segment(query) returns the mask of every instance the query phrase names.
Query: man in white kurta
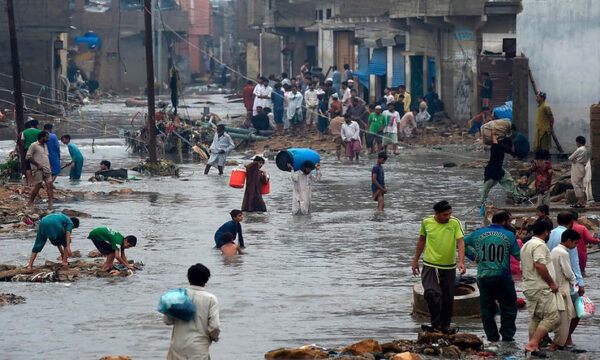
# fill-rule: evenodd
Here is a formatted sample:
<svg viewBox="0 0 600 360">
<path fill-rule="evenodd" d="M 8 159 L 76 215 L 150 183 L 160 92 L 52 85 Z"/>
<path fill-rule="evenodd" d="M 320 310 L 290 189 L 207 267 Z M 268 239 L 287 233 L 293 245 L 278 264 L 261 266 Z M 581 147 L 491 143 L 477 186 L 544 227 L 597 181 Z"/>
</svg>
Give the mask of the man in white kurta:
<svg viewBox="0 0 600 360">
<path fill-rule="evenodd" d="M 173 325 L 170 347 L 167 356 L 167 360 L 210 360 L 209 347 L 212 342 L 218 342 L 220 331 L 220 323 L 218 303 L 216 296 L 208 292 L 201 286 L 190 285 L 186 290 L 188 295 L 196 307 L 196 311 L 193 319 L 189 321 L 180 320 L 163 314 L 163 321 L 168 325 Z"/>
<path fill-rule="evenodd" d="M 576 141 L 577 149 L 569 156 L 569 160 L 572 162 L 571 171 L 571 182 L 573 186 L 575 194 L 578 199 L 578 203 L 572 207 L 585 207 L 584 188 L 584 179 L 586 175 L 586 165 L 589 159 L 589 154 L 585 146 L 586 140 L 583 136 L 577 136 Z"/>
<path fill-rule="evenodd" d="M 258 105 L 263 108 L 267 107 L 272 108 L 271 93 L 273 90 L 269 85 L 269 81 L 265 78 L 261 78 L 261 83 L 256 85 L 253 92 L 254 97 L 253 110 L 253 116 L 257 115 L 258 113 L 256 109 Z"/>
<path fill-rule="evenodd" d="M 292 211 L 292 215 L 307 215 L 310 213 L 311 197 L 312 193 L 311 190 L 312 184 L 320 180 L 321 176 L 320 168 L 320 164 L 316 164 L 316 167 L 311 161 L 306 161 L 300 170 L 296 171 L 294 170 L 292 164 L 287 164 L 291 171 L 291 177 L 293 184 Z M 313 165 L 316 169 L 315 174 L 312 173 Z"/>
<path fill-rule="evenodd" d="M 226 162 L 226 158 L 229 153 L 235 146 L 231 137 L 229 134 L 225 133 L 225 129 L 224 125 L 217 125 L 217 132 L 214 137 L 213 141 L 209 149 L 210 157 L 204 171 L 207 175 L 211 167 L 216 165 L 218 168 L 220 176 L 223 174 L 223 168 Z"/>
</svg>

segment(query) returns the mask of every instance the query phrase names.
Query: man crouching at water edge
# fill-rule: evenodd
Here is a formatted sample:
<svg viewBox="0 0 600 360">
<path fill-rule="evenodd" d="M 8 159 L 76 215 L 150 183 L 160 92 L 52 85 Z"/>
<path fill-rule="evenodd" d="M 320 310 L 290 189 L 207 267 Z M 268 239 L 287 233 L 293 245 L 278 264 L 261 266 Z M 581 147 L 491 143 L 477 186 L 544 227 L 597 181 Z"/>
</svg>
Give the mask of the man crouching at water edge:
<svg viewBox="0 0 600 360">
<path fill-rule="evenodd" d="M 49 239 L 51 243 L 58 248 L 62 258 L 62 266 L 68 266 L 68 258 L 71 254 L 70 243 L 71 245 L 71 233 L 73 229 L 79 227 L 79 219 L 74 217 L 70 218 L 63 214 L 58 213 L 56 214 L 50 214 L 44 217 L 39 223 L 37 235 L 32 251 L 27 269 L 31 270 L 35 259 L 40 251 L 41 252 L 47 241 Z"/>
<path fill-rule="evenodd" d="M 168 325 L 173 325 L 171 340 L 169 350 L 167 356 L 167 360 L 180 360 L 184 359 L 203 360 L 210 360 L 209 347 L 211 343 L 219 341 L 220 329 L 220 323 L 218 302 L 216 296 L 206 291 L 205 286 L 210 277 L 210 270 L 201 264 L 195 264 L 188 269 L 188 280 L 190 285 L 186 290 L 187 295 L 190 297 L 196 308 L 193 319 L 187 321 L 176 319 L 164 314 L 163 321 Z"/>
<path fill-rule="evenodd" d="M 452 207 L 447 201 L 440 201 L 433 206 L 435 215 L 423 219 L 412 268 L 413 275 L 419 275 L 419 258 L 425 248 L 421 278 L 425 296 L 431 317 L 431 326 L 423 325 L 422 330 L 435 332 L 440 331 L 446 334 L 456 333 L 456 329 L 450 329 L 450 325 L 453 307 L 457 266 L 461 275 L 467 271 L 464 262 L 465 246 L 463 241 L 464 233 L 460 221 L 452 216 Z M 456 251 L 458 243 L 458 266 L 456 262 Z"/>
<path fill-rule="evenodd" d="M 103 256 L 106 256 L 106 261 L 101 270 L 107 271 L 111 270 L 115 258 L 122 264 L 131 270 L 136 271 L 135 267 L 129 264 L 128 260 L 125 254 L 125 249 L 136 246 L 137 242 L 137 238 L 135 236 L 131 235 L 124 237 L 118 232 L 106 227 L 99 227 L 94 229 L 89 233 L 88 237 Z"/>
</svg>

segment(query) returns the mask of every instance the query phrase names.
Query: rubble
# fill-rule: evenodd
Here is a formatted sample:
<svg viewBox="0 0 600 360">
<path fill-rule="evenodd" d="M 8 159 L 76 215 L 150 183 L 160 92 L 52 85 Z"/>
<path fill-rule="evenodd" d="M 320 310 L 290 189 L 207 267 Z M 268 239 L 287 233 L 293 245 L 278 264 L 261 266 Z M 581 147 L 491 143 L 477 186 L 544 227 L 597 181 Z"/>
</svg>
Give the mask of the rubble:
<svg viewBox="0 0 600 360">
<path fill-rule="evenodd" d="M 30 189 L 21 185 L 13 184 L 0 185 L 0 233 L 33 230 L 41 218 L 53 212 L 52 210 L 35 207 L 27 207 L 27 203 L 30 193 Z M 103 192 L 90 192 L 63 190 L 54 188 L 54 199 L 63 202 L 67 202 L 88 199 L 94 199 L 103 196 L 126 196 L 134 193 L 132 189 L 125 188 L 107 193 Z M 64 208 L 61 212 L 70 217 L 90 218 L 93 215 L 78 211 Z M 39 193 L 39 196 L 42 200 L 47 199 L 47 192 L 42 188 Z M 145 193 L 135 192 L 138 194 L 147 194 Z"/>
<path fill-rule="evenodd" d="M 88 262 L 81 260 L 69 263 L 69 267 L 64 267 L 58 262 L 46 261 L 44 265 L 35 267 L 30 270 L 24 267 L 17 267 L 14 265 L 0 264 L 0 281 L 25 282 L 71 282 L 84 278 L 97 277 L 95 278 L 118 277 L 126 277 L 132 275 L 132 271 L 121 265 L 118 266 L 110 272 L 102 270 L 103 261 Z M 138 270 L 143 268 L 144 264 L 140 262 L 132 263 Z"/>
<path fill-rule="evenodd" d="M 133 170 L 141 173 L 156 176 L 168 176 L 179 177 L 180 171 L 178 166 L 172 162 L 163 159 L 159 159 L 157 164 L 151 164 L 148 160 L 139 163 Z M 123 193 L 124 188 L 120 191 Z"/>
<path fill-rule="evenodd" d="M 417 340 L 406 340 L 402 339 L 380 344 L 377 340 L 367 339 L 343 348 L 325 348 L 314 345 L 308 345 L 293 349 L 280 349 L 271 351 L 265 354 L 265 359 L 269 360 L 298 359 L 323 359 L 333 357 L 338 359 L 355 360 L 379 359 L 394 360 L 421 360 L 420 354 L 432 356 L 441 356 L 445 358 L 463 358 L 467 356 L 478 356 L 483 348 L 483 340 L 474 334 L 463 334 L 445 335 L 441 333 L 426 333 L 420 332 Z"/>
<path fill-rule="evenodd" d="M 132 360 L 132 358 L 128 356 L 105 356 L 101 358 L 99 359 L 101 360 Z"/>
<path fill-rule="evenodd" d="M 6 305 L 13 305 L 23 303 L 26 301 L 25 297 L 20 296 L 10 293 L 0 293 L 0 307 Z"/>
</svg>

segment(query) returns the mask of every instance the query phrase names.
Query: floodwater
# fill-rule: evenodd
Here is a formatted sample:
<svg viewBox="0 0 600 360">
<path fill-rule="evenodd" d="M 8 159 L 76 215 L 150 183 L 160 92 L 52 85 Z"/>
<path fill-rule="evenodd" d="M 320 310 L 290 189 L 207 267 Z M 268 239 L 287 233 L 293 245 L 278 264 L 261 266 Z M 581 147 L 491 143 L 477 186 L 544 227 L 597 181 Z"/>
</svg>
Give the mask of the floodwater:
<svg viewBox="0 0 600 360">
<path fill-rule="evenodd" d="M 71 185 L 66 177 L 58 177 L 57 187 L 101 191 L 108 191 L 125 187 L 152 193 L 114 199 L 101 199 L 56 205 L 94 214 L 92 219 L 82 219 L 80 228 L 74 231 L 72 248 L 86 254 L 95 247 L 86 238 L 89 231 L 98 226 L 109 226 L 125 234 L 138 236 L 138 246 L 127 251 L 128 257 L 146 264 L 143 270 L 128 278 L 86 279 L 73 283 L 0 283 L 0 292 L 10 292 L 27 297 L 27 303 L 0 308 L 0 323 L 4 327 L 0 341 L 0 359 L 96 359 L 106 355 L 128 355 L 136 359 L 165 359 L 170 337 L 170 327 L 163 324 L 156 307 L 161 294 L 169 289 L 186 286 L 186 271 L 190 265 L 199 262 L 209 266 L 212 276 L 206 288 L 219 298 L 222 329 L 221 340 L 210 348 L 213 359 L 262 360 L 264 352 L 281 347 L 293 347 L 314 343 L 324 346 L 346 345 L 369 337 L 384 341 L 400 338 L 414 339 L 421 324 L 427 320 L 411 317 L 412 284 L 417 280 L 410 270 L 421 219 L 431 214 L 433 202 L 445 199 L 452 203 L 455 216 L 462 220 L 477 220 L 482 173 L 480 169 L 443 168 L 442 164 L 449 161 L 460 162 L 473 155 L 450 147 L 443 150 L 403 150 L 400 156 L 391 158 L 385 166 L 388 189 L 385 214 L 377 213 L 370 197 L 370 168 L 376 160 L 364 158 L 360 164 L 347 164 L 326 156 L 322 162 L 323 180 L 314 186 L 312 216 L 291 216 L 291 183 L 288 172 L 279 171 L 272 160 L 264 166 L 272 178 L 271 194 L 264 196 L 269 212 L 262 214 L 246 213 L 243 225 L 248 254 L 231 260 L 224 259 L 214 247 L 213 234 L 222 223 L 229 220 L 229 210 L 241 207 L 243 190 L 228 187 L 228 176 L 218 176 L 215 169 L 207 176 L 202 174 L 203 164 L 182 164 L 182 178 L 145 178 L 122 185 L 82 182 Z M 128 154 L 122 139 L 95 139 L 93 153 L 91 138 L 76 140 L 86 159 L 83 178 L 89 177 L 101 159 L 110 159 L 115 167 L 131 167 L 140 159 Z M 26 265 L 35 234 L 29 233 L 0 236 L 0 259 L 2 263 Z M 600 321 L 597 317 L 582 322 L 573 338 L 580 348 L 587 349 L 589 358 L 600 356 Z M 521 309 L 518 316 L 517 344 L 501 346 L 499 352 L 519 358 L 527 337 L 528 313 Z M 588 261 L 588 293 L 593 300 L 600 301 L 599 258 L 593 254 Z M 463 332 L 483 333 L 479 318 L 457 324 Z M 36 261 L 56 260 L 58 252 L 48 244 Z M 12 145 L 8 140 L 0 143 L 0 158 L 4 159 Z M 498 186 L 492 193 L 492 200 L 500 201 L 503 194 Z M 467 262 L 468 275 L 476 275 L 475 264 Z M 565 353 L 554 358 L 577 359 L 577 355 Z M 240 153 L 232 159 L 245 161 Z M 63 147 L 66 162 L 69 156 Z"/>
</svg>

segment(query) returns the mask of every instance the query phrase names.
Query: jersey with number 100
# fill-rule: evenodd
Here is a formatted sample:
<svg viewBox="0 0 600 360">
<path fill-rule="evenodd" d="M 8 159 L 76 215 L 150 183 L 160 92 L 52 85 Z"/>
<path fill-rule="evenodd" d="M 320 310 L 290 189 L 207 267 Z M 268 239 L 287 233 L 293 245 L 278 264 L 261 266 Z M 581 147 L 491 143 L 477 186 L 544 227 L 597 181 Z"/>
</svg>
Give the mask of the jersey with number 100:
<svg viewBox="0 0 600 360">
<path fill-rule="evenodd" d="M 514 256 L 518 261 L 520 258 L 520 249 L 516 241 L 515 235 L 500 225 L 491 225 L 488 227 L 480 229 L 465 237 L 466 254 L 470 258 L 478 258 L 478 278 L 497 276 L 512 278 L 510 268 L 510 255 Z"/>
</svg>

